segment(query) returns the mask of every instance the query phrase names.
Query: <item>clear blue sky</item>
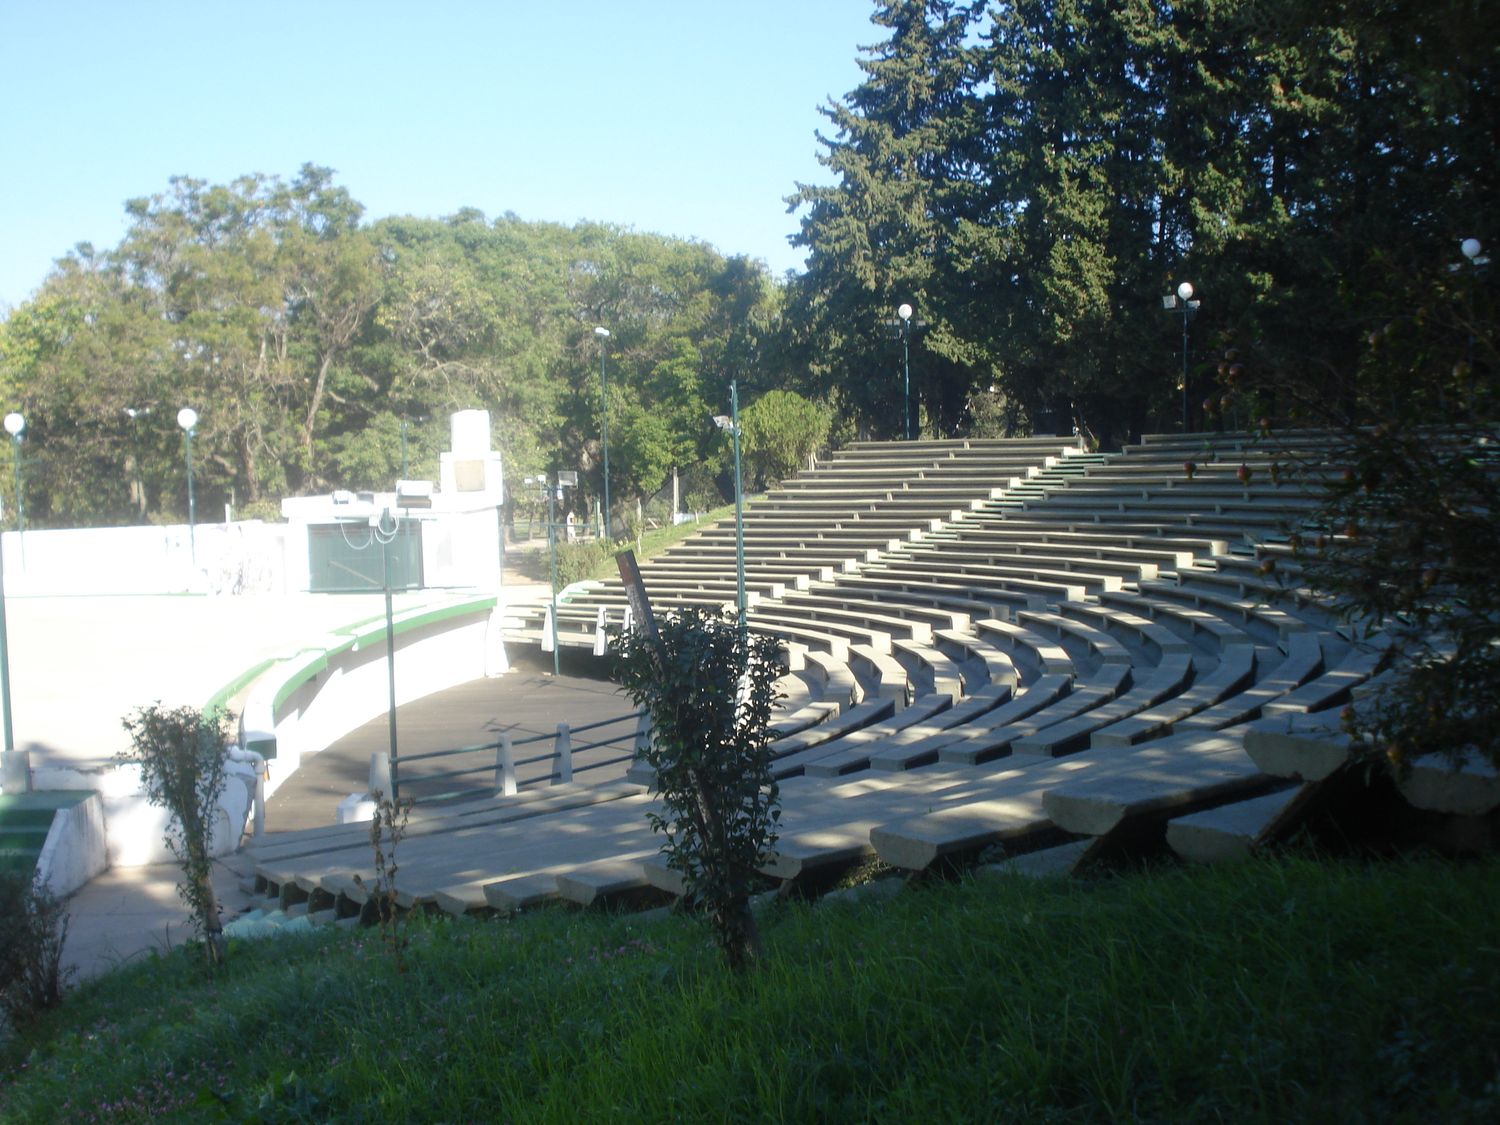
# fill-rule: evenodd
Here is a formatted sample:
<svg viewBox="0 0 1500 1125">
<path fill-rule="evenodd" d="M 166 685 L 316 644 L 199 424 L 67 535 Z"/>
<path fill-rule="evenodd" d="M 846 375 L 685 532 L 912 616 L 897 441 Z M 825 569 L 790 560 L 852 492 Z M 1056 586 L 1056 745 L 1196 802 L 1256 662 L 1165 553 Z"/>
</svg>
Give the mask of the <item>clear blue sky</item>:
<svg viewBox="0 0 1500 1125">
<path fill-rule="evenodd" d="M 261 0 L 0 0 L 0 306 L 16 306 L 38 288 L 55 261 L 82 240 L 113 248 L 125 232 L 124 201 L 166 190 L 176 173 L 221 183 L 249 171 L 291 177 L 305 161 L 331 167 L 371 219 L 392 214 L 442 216 L 464 207 L 570 224 L 585 218 L 706 241 L 725 253 L 760 257 L 777 273 L 803 265 L 786 240 L 797 226 L 782 200 L 798 182 L 827 182 L 814 133 L 828 125 L 817 109 L 859 84 L 859 47 L 882 40 L 870 0 L 488 0 Z"/>
</svg>

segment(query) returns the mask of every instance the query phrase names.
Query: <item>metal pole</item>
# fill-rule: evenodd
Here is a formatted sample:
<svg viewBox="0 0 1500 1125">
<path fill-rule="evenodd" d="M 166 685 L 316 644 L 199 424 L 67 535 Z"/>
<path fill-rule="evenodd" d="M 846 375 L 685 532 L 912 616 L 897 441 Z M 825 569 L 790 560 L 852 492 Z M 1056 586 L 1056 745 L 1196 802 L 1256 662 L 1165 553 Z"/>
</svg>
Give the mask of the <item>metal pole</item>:
<svg viewBox="0 0 1500 1125">
<path fill-rule="evenodd" d="M 547 485 L 548 515 L 547 527 L 551 578 L 550 582 L 551 594 L 550 604 L 553 633 L 554 676 L 560 675 L 560 631 L 557 618 L 557 563 L 555 537 L 554 491 L 551 485 Z"/>
<path fill-rule="evenodd" d="M 185 452 L 187 479 L 188 511 L 190 537 L 190 547 L 192 562 L 196 566 L 195 513 L 195 498 L 193 468 L 192 449 L 193 429 L 189 428 L 184 431 L 185 437 Z"/>
<path fill-rule="evenodd" d="M 745 571 L 743 520 L 743 494 L 741 468 L 740 435 L 738 412 L 737 381 L 731 380 L 731 423 L 733 438 L 735 478 L 736 560 L 738 616 L 742 633 L 747 629 L 746 618 L 747 605 Z"/>
<path fill-rule="evenodd" d="M 13 454 L 14 488 L 17 512 L 18 544 L 23 570 L 25 567 L 25 553 L 24 544 L 25 516 L 24 499 L 21 468 L 22 435 L 18 431 L 13 438 Z"/>
<path fill-rule="evenodd" d="M 5 607 L 3 542 L 0 542 L 0 706 L 3 706 L 3 743 L 5 752 L 13 752 L 14 746 L 8 654 L 8 643 Z"/>
<path fill-rule="evenodd" d="M 397 713 L 392 589 L 390 577 L 390 543 L 400 526 L 398 520 L 390 533 L 390 538 L 382 541 L 382 564 L 387 649 L 388 685 L 389 764 L 391 784 L 390 800 L 394 803 L 399 801 Z"/>
<path fill-rule="evenodd" d="M 408 479 L 408 452 L 407 439 L 408 421 L 403 418 L 400 422 L 399 430 L 400 438 L 401 466 L 400 479 Z"/>
<path fill-rule="evenodd" d="M 1182 383 L 1182 407 L 1183 429 L 1185 434 L 1190 432 L 1189 421 L 1188 373 L 1189 367 L 1189 328 L 1190 306 L 1188 300 L 1182 300 L 1183 316 Z"/>
<path fill-rule="evenodd" d="M 903 319 L 902 324 L 903 357 L 904 415 L 904 440 L 911 440 L 910 421 L 909 364 L 909 345 L 910 319 Z"/>
<path fill-rule="evenodd" d="M 601 337 L 600 350 L 601 420 L 603 455 L 603 497 L 604 503 L 603 520 L 606 540 L 610 540 L 612 531 L 610 499 L 610 487 L 607 390 L 605 368 L 605 348 Z"/>
</svg>

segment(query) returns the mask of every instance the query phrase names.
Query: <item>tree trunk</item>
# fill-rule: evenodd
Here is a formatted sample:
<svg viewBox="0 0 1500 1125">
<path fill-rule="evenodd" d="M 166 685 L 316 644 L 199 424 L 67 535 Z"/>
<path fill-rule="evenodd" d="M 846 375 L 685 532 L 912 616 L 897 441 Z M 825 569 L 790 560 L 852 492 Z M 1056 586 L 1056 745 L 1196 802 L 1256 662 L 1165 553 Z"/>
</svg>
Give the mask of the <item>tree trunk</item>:
<svg viewBox="0 0 1500 1125">
<path fill-rule="evenodd" d="M 324 393 L 327 376 L 334 354 L 330 349 L 324 353 L 320 362 L 318 372 L 303 426 L 302 445 L 306 454 L 308 470 L 311 475 L 313 460 L 313 437 L 316 419 Z"/>
</svg>

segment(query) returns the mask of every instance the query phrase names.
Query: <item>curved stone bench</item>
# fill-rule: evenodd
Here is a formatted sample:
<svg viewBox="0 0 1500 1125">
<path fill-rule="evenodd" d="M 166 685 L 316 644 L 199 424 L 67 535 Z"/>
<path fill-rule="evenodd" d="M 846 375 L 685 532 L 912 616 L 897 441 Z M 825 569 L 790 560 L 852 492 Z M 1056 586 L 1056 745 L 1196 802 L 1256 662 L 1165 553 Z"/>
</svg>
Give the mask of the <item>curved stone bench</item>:
<svg viewBox="0 0 1500 1125">
<path fill-rule="evenodd" d="M 297 768 L 304 754 L 317 752 L 389 708 L 385 621 L 382 617 L 329 634 L 268 668 L 248 696 L 240 722 L 241 745 L 267 759 L 266 795 L 270 795 Z M 394 613 L 397 705 L 505 670 L 505 655 L 499 640 L 495 596 L 450 599 Z"/>
</svg>

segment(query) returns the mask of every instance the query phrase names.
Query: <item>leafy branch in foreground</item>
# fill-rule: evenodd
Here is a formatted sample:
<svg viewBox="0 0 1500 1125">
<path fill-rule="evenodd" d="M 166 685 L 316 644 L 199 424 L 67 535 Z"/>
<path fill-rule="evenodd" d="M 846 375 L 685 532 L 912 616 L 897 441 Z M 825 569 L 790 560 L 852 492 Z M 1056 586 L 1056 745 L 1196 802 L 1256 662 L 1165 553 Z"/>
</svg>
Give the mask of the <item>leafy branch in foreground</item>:
<svg viewBox="0 0 1500 1125">
<path fill-rule="evenodd" d="M 225 783 L 228 754 L 227 717 L 220 711 L 203 712 L 189 706 L 167 709 L 156 703 L 139 709 L 122 721 L 133 748 L 118 757 L 122 764 L 140 764 L 143 787 L 150 802 L 170 813 L 165 842 L 182 867 L 183 879 L 176 888 L 189 910 L 195 932 L 204 943 L 210 967 L 222 965 L 228 952 L 212 880 L 212 844 L 219 801 Z"/>
<path fill-rule="evenodd" d="M 394 880 L 398 870 L 397 848 L 405 834 L 413 801 L 408 797 L 395 802 L 378 790 L 371 795 L 376 804 L 376 810 L 371 822 L 369 837 L 373 855 L 375 878 L 368 885 L 358 873 L 353 880 L 369 893 L 366 910 L 373 913 L 380 927 L 383 941 L 398 972 L 405 972 L 405 953 L 410 937 L 403 930 Z"/>
<path fill-rule="evenodd" d="M 688 897 L 707 911 L 721 949 L 734 970 L 746 970 L 760 957 L 760 936 L 748 903 L 760 867 L 769 860 L 780 815 L 778 790 L 771 776 L 769 716 L 775 697 L 779 644 L 771 637 L 748 634 L 736 620 L 689 608 L 660 620 L 656 638 L 638 631 L 616 635 L 616 675 L 632 700 L 649 711 L 653 725 L 651 742 L 642 755 L 653 768 L 666 815 L 649 814 L 653 829 L 663 834 L 668 865 L 682 874 Z"/>
<path fill-rule="evenodd" d="M 61 968 L 62 953 L 70 921 L 66 908 L 39 879 L 17 872 L 0 872 L 0 1008 L 14 1026 L 60 1003 L 68 972 Z"/>
<path fill-rule="evenodd" d="M 1296 424 L 1324 426 L 1330 435 L 1313 468 L 1321 473 L 1328 462 L 1344 469 L 1322 489 L 1321 533 L 1294 533 L 1291 542 L 1309 585 L 1328 595 L 1341 618 L 1384 641 L 1380 665 L 1386 684 L 1370 708 L 1350 709 L 1350 730 L 1400 771 L 1417 757 L 1438 753 L 1454 761 L 1477 752 L 1500 766 L 1500 584 L 1495 577 L 1495 559 L 1500 556 L 1500 397 L 1496 389 L 1497 345 L 1492 291 L 1482 275 L 1459 275 L 1440 262 L 1428 264 L 1427 300 L 1412 306 L 1395 297 L 1368 329 L 1360 363 L 1326 387 L 1313 390 L 1273 375 L 1255 379 L 1256 389 Z"/>
</svg>

